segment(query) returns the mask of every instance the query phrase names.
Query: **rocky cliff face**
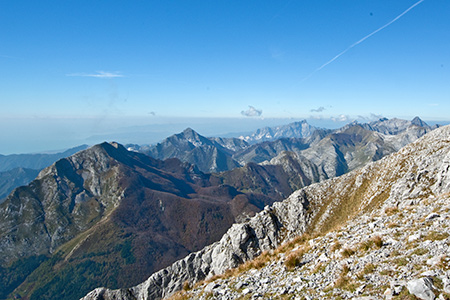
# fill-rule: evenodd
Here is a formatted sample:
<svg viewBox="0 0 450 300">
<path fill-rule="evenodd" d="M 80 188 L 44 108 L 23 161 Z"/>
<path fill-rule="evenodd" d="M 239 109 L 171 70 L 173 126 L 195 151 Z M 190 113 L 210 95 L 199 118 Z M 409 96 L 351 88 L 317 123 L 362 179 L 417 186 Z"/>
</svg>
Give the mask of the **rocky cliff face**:
<svg viewBox="0 0 450 300">
<path fill-rule="evenodd" d="M 318 235 L 321 239 L 310 243 L 313 247 L 317 245 L 329 245 L 320 241 L 340 233 L 351 237 L 351 233 L 338 229 L 346 226 L 351 230 L 360 230 L 359 235 L 365 239 L 356 241 L 362 244 L 369 236 L 364 235 L 364 230 L 368 230 L 362 220 L 374 220 L 374 226 L 368 228 L 396 228 L 385 222 L 392 220 L 394 225 L 401 219 L 404 212 L 411 210 L 418 216 L 424 216 L 423 222 L 434 220 L 436 216 L 428 215 L 427 203 L 435 203 L 436 215 L 448 212 L 448 194 L 450 190 L 450 126 L 435 130 L 396 153 L 342 176 L 301 189 L 285 200 L 265 209 L 247 222 L 235 225 L 217 242 L 152 275 L 146 282 L 132 288 L 113 291 L 102 288 L 96 289 L 82 299 L 157 299 L 167 296 L 180 289 L 185 281 L 193 283 L 223 272 L 255 257 L 264 251 L 274 249 L 282 243 L 305 232 Z M 310 253 L 310 249 L 302 249 L 306 256 L 293 266 L 308 265 L 308 255 L 318 255 L 320 250 Z M 426 233 L 425 223 L 409 218 L 416 227 L 406 231 L 411 233 L 415 230 Z M 332 254 L 325 252 L 318 257 L 324 264 L 329 261 L 328 257 L 335 254 L 339 247 L 337 244 Z M 346 261 L 350 268 L 361 269 L 362 262 L 358 265 L 358 258 Z M 379 233 L 384 236 L 385 243 L 395 245 L 395 241 L 386 241 L 395 230 Z M 446 226 L 438 220 L 434 229 L 438 235 L 440 229 Z M 408 289 L 414 290 L 413 286 L 421 285 L 416 282 L 408 282 Z M 344 256 L 352 256 L 354 252 L 346 248 Z M 442 245 L 443 254 L 449 249 L 445 241 Z M 318 292 L 308 288 L 307 293 L 318 296 Z M 377 225 L 375 221 L 378 216 L 385 219 L 379 219 L 385 223 Z M 325 267 L 330 273 L 334 270 L 328 262 Z M 384 243 L 373 240 L 377 247 L 383 247 Z M 349 270 L 344 267 L 343 283 Z M 394 217 L 384 218 L 382 214 L 396 215 Z M 436 237 L 432 240 L 442 240 L 447 238 L 448 234 L 443 239 Z M 423 255 L 418 247 L 416 255 Z M 213 288 L 212 285 L 207 292 L 211 295 Z M 276 271 L 275 260 L 271 270 Z M 282 282 L 283 277 L 272 279 Z M 391 292 L 396 292 L 393 282 Z M 363 256 L 370 263 L 370 256 Z M 364 272 L 359 280 L 364 281 Z M 400 236 L 407 234 L 400 231 Z M 405 265 L 400 260 L 399 266 Z M 317 270 L 312 273 L 322 273 Z M 241 287 L 237 289 L 244 293 Z M 351 223 L 352 219 L 359 220 Z M 348 248 L 353 245 L 349 242 Z M 314 283 L 309 287 L 315 287 Z M 348 241 L 343 238 L 342 242 Z"/>
</svg>

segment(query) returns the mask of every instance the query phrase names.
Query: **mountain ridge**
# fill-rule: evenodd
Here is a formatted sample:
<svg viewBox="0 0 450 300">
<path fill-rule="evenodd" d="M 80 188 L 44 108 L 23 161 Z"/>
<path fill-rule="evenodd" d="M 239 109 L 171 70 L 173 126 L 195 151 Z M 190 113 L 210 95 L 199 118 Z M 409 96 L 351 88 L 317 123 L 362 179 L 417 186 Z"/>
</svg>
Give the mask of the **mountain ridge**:
<svg viewBox="0 0 450 300">
<path fill-rule="evenodd" d="M 127 151 L 121 144 L 105 142 L 60 160 L 40 172 L 36 179 L 27 186 L 16 188 L 0 206 L 0 258 L 1 298 L 13 291 L 31 299 L 52 298 L 64 291 L 64 298 L 73 299 L 92 289 L 95 282 L 106 282 L 109 286 L 137 283 L 145 279 L 151 273 L 190 253 L 220 238 L 232 223 L 255 213 L 275 200 L 266 196 L 240 192 L 231 186 L 221 184 L 209 175 L 201 172 L 194 166 L 174 158 L 161 161 L 140 153 Z M 21 268 L 19 282 L 13 281 L 13 271 L 16 265 Z M 64 290 L 60 289 L 64 282 Z"/>
<path fill-rule="evenodd" d="M 102 288 L 96 289 L 82 299 L 84 300 L 103 299 L 107 300 L 116 297 L 123 299 L 157 299 L 165 297 L 182 288 L 184 282 L 194 283 L 198 281 L 221 273 L 259 255 L 264 251 L 273 249 L 284 241 L 307 232 L 325 233 L 344 224 L 349 219 L 357 215 L 369 212 L 375 209 L 391 207 L 401 207 L 415 203 L 431 195 L 436 197 L 450 192 L 450 126 L 445 126 L 429 133 L 415 142 L 404 147 L 400 151 L 352 172 L 329 180 L 306 187 L 296 192 L 283 202 L 277 202 L 271 207 L 267 207 L 248 222 L 234 225 L 219 241 L 177 262 L 171 266 L 152 275 L 147 281 L 133 288 L 112 291 Z"/>
<path fill-rule="evenodd" d="M 285 151 L 291 151 L 304 156 L 303 151 L 309 159 L 314 159 L 314 152 L 321 152 L 325 150 L 320 148 L 320 143 L 329 138 L 347 135 L 346 139 L 354 143 L 361 143 L 361 141 L 351 141 L 352 137 L 358 137 L 358 134 L 347 134 L 353 128 L 358 128 L 366 130 L 364 134 L 367 140 L 371 134 L 371 146 L 375 151 L 385 148 L 384 153 L 392 153 L 426 133 L 434 129 L 417 117 L 411 121 L 396 119 L 382 119 L 369 123 L 360 124 L 356 121 L 336 130 L 318 128 L 311 126 L 305 121 L 293 123 L 286 125 L 258 130 L 255 134 L 261 134 L 267 131 L 271 138 L 259 139 L 257 143 L 249 143 L 243 139 L 229 138 L 206 138 L 189 128 L 181 133 L 171 136 L 154 146 L 144 150 L 142 152 L 158 159 L 166 159 L 172 157 L 176 157 L 183 161 L 197 165 L 201 171 L 209 173 L 226 171 L 241 167 L 250 162 L 261 163 L 268 161 Z M 338 164 L 339 171 L 325 172 L 330 173 L 327 178 L 345 173 L 347 169 L 351 170 L 366 163 L 367 159 L 357 162 L 350 157 L 337 157 L 353 149 L 346 149 L 342 154 L 340 149 L 339 140 L 335 139 L 326 147 L 329 154 L 335 151 L 333 160 Z M 371 152 L 369 160 L 379 159 L 383 156 Z M 302 127 L 308 127 L 306 131 L 302 133 Z M 352 160 L 349 165 L 348 159 Z"/>
</svg>

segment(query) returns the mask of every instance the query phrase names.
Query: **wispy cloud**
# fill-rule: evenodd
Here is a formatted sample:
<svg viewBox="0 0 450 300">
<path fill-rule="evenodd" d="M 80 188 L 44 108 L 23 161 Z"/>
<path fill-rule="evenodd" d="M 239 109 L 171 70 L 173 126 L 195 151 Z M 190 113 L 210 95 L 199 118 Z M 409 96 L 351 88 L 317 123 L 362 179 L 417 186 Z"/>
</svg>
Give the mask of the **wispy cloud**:
<svg viewBox="0 0 450 300">
<path fill-rule="evenodd" d="M 124 77 L 125 76 L 120 73 L 122 72 L 115 71 L 117 72 L 98 71 L 94 73 L 76 73 L 66 74 L 66 76 L 81 77 L 90 77 L 107 79 L 112 78 Z"/>
<path fill-rule="evenodd" d="M 380 114 L 371 113 L 370 116 L 372 119 L 380 119 L 384 118 L 384 116 Z"/>
<path fill-rule="evenodd" d="M 310 112 L 322 112 L 326 110 L 326 108 L 322 106 L 316 109 L 311 109 Z"/>
<path fill-rule="evenodd" d="M 262 110 L 256 108 L 252 106 L 249 106 L 249 109 L 245 111 L 241 111 L 241 114 L 248 117 L 254 117 L 261 116 L 262 114 Z"/>
<path fill-rule="evenodd" d="M 354 47 L 365 41 L 367 39 L 384 29 L 392 24 L 402 17 L 415 7 L 421 3 L 426 0 L 420 0 L 414 4 L 404 11 L 399 15 L 389 22 L 372 32 L 351 45 L 321 66 L 315 70 L 303 79 L 302 81 L 304 81 L 308 79 L 317 72 L 324 68 L 328 65 L 330 64 L 350 50 Z"/>
</svg>

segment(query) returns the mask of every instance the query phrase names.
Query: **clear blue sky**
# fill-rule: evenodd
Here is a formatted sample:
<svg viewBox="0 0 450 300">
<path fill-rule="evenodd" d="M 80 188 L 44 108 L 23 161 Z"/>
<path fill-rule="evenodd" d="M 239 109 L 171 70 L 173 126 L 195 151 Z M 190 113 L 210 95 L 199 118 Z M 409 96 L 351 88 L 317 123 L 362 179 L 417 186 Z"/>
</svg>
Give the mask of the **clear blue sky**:
<svg viewBox="0 0 450 300">
<path fill-rule="evenodd" d="M 76 144 L 91 136 L 114 132 L 122 127 L 153 125 L 161 130 L 161 124 L 195 125 L 196 118 L 209 118 L 210 126 L 218 132 L 225 132 L 224 122 L 214 124 L 213 119 L 230 118 L 231 123 L 242 123 L 242 131 L 247 129 L 248 119 L 277 119 L 281 120 L 307 119 L 337 120 L 370 119 L 376 116 L 411 118 L 417 115 L 426 120 L 450 121 L 450 0 L 424 0 L 388 26 L 382 28 L 419 1 L 405 0 L 374 0 L 222 1 L 105 1 L 40 1 L 0 0 L 0 153 L 29 152 L 62 148 Z M 168 126 L 166 132 L 179 129 Z"/>
</svg>

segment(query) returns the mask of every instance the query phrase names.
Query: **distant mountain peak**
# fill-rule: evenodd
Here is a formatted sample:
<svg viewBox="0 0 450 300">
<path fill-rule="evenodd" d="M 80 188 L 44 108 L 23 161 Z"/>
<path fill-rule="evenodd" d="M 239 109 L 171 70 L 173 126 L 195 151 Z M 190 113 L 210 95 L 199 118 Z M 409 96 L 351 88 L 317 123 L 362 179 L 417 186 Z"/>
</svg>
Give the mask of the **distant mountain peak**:
<svg viewBox="0 0 450 300">
<path fill-rule="evenodd" d="M 196 131 L 189 127 L 188 127 L 181 133 L 186 134 L 198 134 Z"/>
<path fill-rule="evenodd" d="M 272 141 L 281 138 L 305 138 L 311 136 L 313 132 L 317 130 L 317 128 L 310 125 L 305 119 L 300 121 L 294 122 L 289 124 L 273 127 L 267 127 L 256 130 L 254 133 L 248 136 L 244 136 L 240 137 L 242 139 L 250 143 L 255 143 L 265 141 Z"/>
<path fill-rule="evenodd" d="M 422 120 L 417 116 L 411 121 L 411 124 L 416 125 L 422 127 L 427 127 L 428 125 L 427 123 Z"/>
<path fill-rule="evenodd" d="M 189 127 L 184 130 L 184 131 L 180 133 L 180 137 L 181 136 L 190 140 L 200 141 L 203 140 L 207 139 L 191 128 Z"/>
</svg>

